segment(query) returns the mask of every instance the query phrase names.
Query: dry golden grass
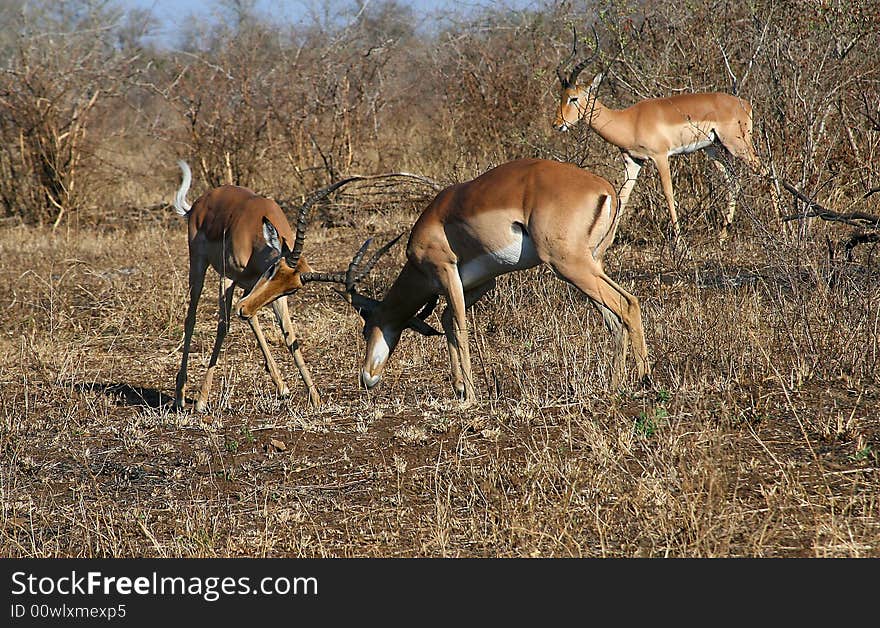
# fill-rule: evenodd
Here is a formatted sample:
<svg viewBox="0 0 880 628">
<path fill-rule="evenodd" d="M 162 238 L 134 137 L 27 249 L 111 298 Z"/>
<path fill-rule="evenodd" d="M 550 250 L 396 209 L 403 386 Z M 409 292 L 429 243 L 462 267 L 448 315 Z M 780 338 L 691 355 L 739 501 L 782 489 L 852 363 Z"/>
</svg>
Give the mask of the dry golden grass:
<svg viewBox="0 0 880 628">
<path fill-rule="evenodd" d="M 277 331 L 269 335 L 294 395 L 277 399 L 249 329 L 235 321 L 226 342 L 208 414 L 175 413 L 168 408 L 179 361 L 186 293 L 185 227 L 166 211 L 155 220 L 59 232 L 19 226 L 0 229 L 1 278 L 6 290 L 0 346 L 1 556 L 880 556 L 880 431 L 877 423 L 880 286 L 876 274 L 854 264 L 834 290 L 823 284 L 823 224 L 807 243 L 787 246 L 758 238 L 742 217 L 732 242 L 722 249 L 698 231 L 688 235 L 690 257 L 674 261 L 660 241 L 633 239 L 639 217 L 628 217 L 628 226 L 606 260 L 607 270 L 641 300 L 655 374 L 653 389 L 609 390 L 610 344 L 599 315 L 574 291 L 542 268 L 505 277 L 471 316 L 474 365 L 481 401 L 465 409 L 452 399 L 444 340 L 405 335 L 381 386 L 371 394 L 358 388 L 355 377 L 362 350 L 359 318 L 327 288 L 316 286 L 290 300 L 306 356 L 326 405 L 312 411 Z M 357 228 L 311 229 L 305 252 L 315 268 L 338 269 L 365 235 L 390 236 L 411 225 L 414 212 L 354 215 Z M 210 274 L 199 313 L 189 387 L 198 386 L 214 338 L 217 279 Z M 387 286 L 404 257 L 400 246 L 374 271 L 373 290 Z"/>
</svg>

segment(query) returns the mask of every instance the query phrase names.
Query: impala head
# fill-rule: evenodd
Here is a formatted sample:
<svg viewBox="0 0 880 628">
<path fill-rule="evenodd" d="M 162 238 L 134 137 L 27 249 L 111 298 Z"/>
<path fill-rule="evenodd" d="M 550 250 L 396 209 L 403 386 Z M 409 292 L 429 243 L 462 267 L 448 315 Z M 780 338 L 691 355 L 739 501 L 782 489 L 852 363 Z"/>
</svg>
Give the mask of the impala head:
<svg viewBox="0 0 880 628">
<path fill-rule="evenodd" d="M 308 264 L 301 255 L 301 244 L 298 248 L 295 242 L 293 250 L 289 248 L 287 241 L 280 237 L 276 228 L 268 219 L 263 218 L 263 235 L 268 246 L 274 253 L 275 259 L 249 292 L 236 306 L 236 312 L 242 319 L 251 319 L 259 309 L 281 297 L 292 294 L 303 287 L 302 275 L 304 271 L 309 270 Z"/>
<path fill-rule="evenodd" d="M 357 293 L 357 284 L 366 277 L 378 261 L 404 235 L 401 234 L 377 250 L 362 267 L 360 263 L 373 239 L 366 240 L 353 257 L 346 272 L 329 274 L 305 273 L 306 279 L 339 283 L 345 285 L 345 290 L 337 290 L 338 294 L 352 306 L 364 320 L 363 336 L 366 342 L 366 352 L 359 380 L 369 390 L 379 383 L 387 361 L 397 345 L 404 329 L 409 328 L 427 336 L 443 334 L 424 321 L 436 304 L 436 298 L 431 299 L 415 317 L 400 319 L 392 309 L 383 307 L 384 303 Z"/>
<path fill-rule="evenodd" d="M 577 78 L 586 66 L 597 56 L 599 48 L 597 32 L 593 29 L 595 41 L 593 54 L 576 65 L 567 75 L 564 71 L 564 67 L 577 55 L 577 38 L 576 31 L 573 26 L 573 44 L 572 51 L 568 57 L 556 67 L 556 71 L 561 86 L 559 100 L 553 125 L 555 129 L 565 132 L 572 126 L 581 120 L 593 106 L 597 89 L 602 79 L 602 74 L 596 76 L 589 87 L 577 86 Z"/>
<path fill-rule="evenodd" d="M 275 258 L 261 277 L 244 298 L 240 300 L 236 307 L 236 312 L 240 318 L 251 319 L 259 309 L 281 297 L 295 293 L 308 282 L 317 280 L 302 255 L 309 210 L 317 202 L 339 187 L 361 177 L 351 177 L 337 182 L 318 191 L 308 198 L 299 210 L 293 247 L 289 248 L 288 244 L 279 234 L 275 226 L 267 219 L 263 218 L 263 236 L 268 247 L 274 252 Z"/>
</svg>

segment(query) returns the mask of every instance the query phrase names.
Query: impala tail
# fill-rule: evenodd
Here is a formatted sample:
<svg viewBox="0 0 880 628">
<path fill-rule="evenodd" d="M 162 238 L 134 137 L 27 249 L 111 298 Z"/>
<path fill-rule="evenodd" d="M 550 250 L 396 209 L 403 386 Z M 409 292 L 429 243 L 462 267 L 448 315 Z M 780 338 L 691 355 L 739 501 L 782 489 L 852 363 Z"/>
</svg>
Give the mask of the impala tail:
<svg viewBox="0 0 880 628">
<path fill-rule="evenodd" d="M 191 208 L 191 204 L 187 202 L 186 197 L 192 182 L 192 177 L 190 168 L 186 162 L 182 160 L 178 160 L 178 164 L 182 172 L 182 181 L 180 186 L 176 193 L 173 203 L 174 210 L 179 215 L 186 216 Z"/>
</svg>

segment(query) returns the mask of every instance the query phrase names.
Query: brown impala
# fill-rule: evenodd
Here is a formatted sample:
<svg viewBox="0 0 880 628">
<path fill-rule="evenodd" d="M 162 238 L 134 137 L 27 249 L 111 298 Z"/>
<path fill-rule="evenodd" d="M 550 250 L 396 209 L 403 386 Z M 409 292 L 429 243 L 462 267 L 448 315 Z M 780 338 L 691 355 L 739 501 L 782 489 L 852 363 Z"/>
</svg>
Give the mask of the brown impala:
<svg viewBox="0 0 880 628">
<path fill-rule="evenodd" d="M 176 213 L 187 218 L 189 251 L 189 304 L 186 317 L 182 360 L 176 381 L 175 406 L 180 409 L 184 407 L 188 356 L 195 323 L 197 305 L 202 291 L 206 272 L 210 264 L 220 276 L 218 323 L 216 337 L 208 368 L 196 404 L 196 411 L 205 409 L 212 384 L 213 374 L 227 330 L 235 285 L 250 293 L 266 273 L 285 278 L 285 290 L 277 292 L 272 299 L 272 306 L 287 347 L 292 354 L 313 406 L 320 404 L 320 397 L 302 356 L 289 314 L 286 296 L 295 292 L 311 279 L 310 268 L 302 253 L 308 211 L 313 204 L 334 190 L 358 177 L 341 180 L 317 192 L 306 201 L 299 211 L 296 235 L 292 230 L 281 208 L 272 200 L 258 195 L 246 188 L 230 185 L 215 188 L 207 192 L 191 205 L 185 200 L 191 183 L 191 170 L 185 162 L 179 161 L 184 177 L 173 202 Z M 249 311 L 248 320 L 264 356 L 266 365 L 279 395 L 288 395 L 289 391 L 270 352 L 254 310 Z"/>
<path fill-rule="evenodd" d="M 368 272 L 357 268 L 367 244 L 356 254 L 347 272 L 324 276 L 325 280 L 346 283 L 346 296 L 365 319 L 366 353 L 359 378 L 368 389 L 376 385 L 405 327 L 429 334 L 421 321 L 436 304 L 438 294 L 445 297 L 448 305 L 441 318 L 448 345 L 454 390 L 464 401 L 475 398 L 465 310 L 495 286 L 496 276 L 546 263 L 560 276 L 581 290 L 600 311 L 613 336 L 616 351 L 613 384 L 618 384 L 625 367 L 628 334 L 633 345 L 639 377 L 644 379 L 650 371 L 639 304 L 636 298 L 614 282 L 603 270 L 602 256 L 613 239 L 620 213 L 614 188 L 606 180 L 571 164 L 533 159 L 507 162 L 468 182 L 448 187 L 423 211 L 409 234 L 407 261 L 381 303 L 355 293 L 355 283 Z"/>
<path fill-rule="evenodd" d="M 752 140 L 753 117 L 751 103 L 726 93 L 696 93 L 644 100 L 622 110 L 609 109 L 596 97 L 603 75 L 598 73 L 588 87 L 576 84 L 579 75 L 598 53 L 598 39 L 593 55 L 578 64 L 566 75 L 562 69 L 577 53 L 577 34 L 569 57 L 558 66 L 556 72 L 561 84 L 560 96 L 553 125 L 557 130 L 566 131 L 582 119 L 606 141 L 620 149 L 625 160 L 626 180 L 620 190 L 621 210 L 625 207 L 640 171 L 647 159 L 655 164 L 660 177 L 675 235 L 680 233 L 669 166 L 669 156 L 704 150 L 724 177 L 728 188 L 728 204 L 720 235 L 721 240 L 725 239 L 734 216 L 738 184 L 730 159 L 731 155 L 745 161 L 753 172 L 768 176 L 754 150 Z M 775 188 L 771 186 L 774 208 L 778 207 Z"/>
</svg>

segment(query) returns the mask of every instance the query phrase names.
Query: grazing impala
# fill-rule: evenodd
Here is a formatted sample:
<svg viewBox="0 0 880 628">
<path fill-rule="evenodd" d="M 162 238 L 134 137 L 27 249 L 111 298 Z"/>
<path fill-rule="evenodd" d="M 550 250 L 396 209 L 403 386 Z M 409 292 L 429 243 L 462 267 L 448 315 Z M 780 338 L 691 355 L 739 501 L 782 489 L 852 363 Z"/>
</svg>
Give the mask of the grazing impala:
<svg viewBox="0 0 880 628">
<path fill-rule="evenodd" d="M 724 177 L 728 188 L 728 203 L 720 235 L 721 240 L 725 239 L 734 216 L 738 184 L 731 165 L 730 155 L 744 160 L 755 173 L 768 175 L 755 152 L 752 143 L 752 107 L 747 101 L 725 93 L 696 93 L 644 100 L 622 110 L 607 108 L 596 96 L 603 77 L 600 72 L 587 88 L 576 83 L 579 74 L 592 61 L 598 50 L 598 44 L 592 56 L 579 63 L 566 75 L 562 69 L 577 53 L 576 33 L 571 55 L 556 68 L 561 85 L 560 96 L 553 125 L 557 130 L 565 131 L 582 119 L 606 141 L 620 149 L 625 162 L 626 179 L 619 193 L 622 210 L 625 206 L 644 162 L 651 159 L 659 173 L 675 236 L 680 234 L 669 164 L 669 156 L 704 150 Z M 775 189 L 771 185 L 775 210 L 777 206 Z"/>
<path fill-rule="evenodd" d="M 344 179 L 320 190 L 306 200 L 299 213 L 295 237 L 281 208 L 273 201 L 242 187 L 226 185 L 209 190 L 191 205 L 186 200 L 191 181 L 191 170 L 185 162 L 179 161 L 183 177 L 173 203 L 176 213 L 187 218 L 189 251 L 189 304 L 186 317 L 182 362 L 176 379 L 175 406 L 180 409 L 184 407 L 188 357 L 195 323 L 197 306 L 203 287 L 206 272 L 209 265 L 220 275 L 219 306 L 217 332 L 208 368 L 195 406 L 197 411 L 203 411 L 206 406 L 219 353 L 227 331 L 235 285 L 249 293 L 267 272 L 289 276 L 289 289 L 275 295 L 272 306 L 286 345 L 292 355 L 309 395 L 309 401 L 314 407 L 320 403 L 320 397 L 302 356 L 289 313 L 285 295 L 294 293 L 308 281 L 309 265 L 301 254 L 304 241 L 307 213 L 313 204 L 337 188 L 357 178 Z M 265 358 L 265 363 L 279 395 L 288 395 L 289 391 L 271 354 L 257 318 L 252 316 L 248 320 Z"/>
<path fill-rule="evenodd" d="M 644 379 L 650 372 L 639 302 L 604 273 L 602 256 L 613 239 L 620 213 L 614 188 L 606 180 L 571 164 L 535 159 L 507 162 L 468 182 L 448 187 L 423 211 L 410 232 L 407 250 L 407 262 L 380 303 L 356 294 L 355 282 L 366 273 L 356 269 L 365 247 L 356 254 L 346 274 L 327 278 L 345 283 L 347 297 L 365 319 L 366 353 L 359 378 L 368 389 L 377 385 L 405 327 L 423 331 L 410 323 L 425 317 L 442 294 L 448 305 L 441 318 L 447 340 L 454 390 L 464 400 L 473 400 L 475 395 L 468 344 L 466 309 L 494 287 L 498 275 L 547 263 L 558 276 L 579 288 L 600 311 L 614 338 L 616 355 L 612 383 L 616 387 L 625 369 L 628 334 L 633 345 L 639 377 Z"/>
</svg>

